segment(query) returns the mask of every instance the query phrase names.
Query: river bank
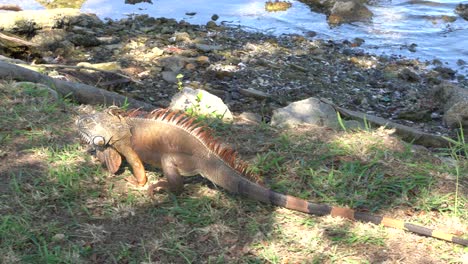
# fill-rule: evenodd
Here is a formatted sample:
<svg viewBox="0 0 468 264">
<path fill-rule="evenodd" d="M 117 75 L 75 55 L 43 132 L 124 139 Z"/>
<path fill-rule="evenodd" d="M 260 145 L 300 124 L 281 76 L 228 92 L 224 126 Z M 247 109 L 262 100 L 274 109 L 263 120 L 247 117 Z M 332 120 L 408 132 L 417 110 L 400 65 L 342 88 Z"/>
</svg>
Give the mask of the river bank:
<svg viewBox="0 0 468 264">
<path fill-rule="evenodd" d="M 267 123 L 273 110 L 293 102 L 310 97 L 324 98 L 342 107 L 382 117 L 429 132 L 444 135 L 453 133 L 444 120 L 444 115 L 450 107 L 446 104 L 449 100 L 442 91 L 453 90 L 456 81 L 456 89 L 468 90 L 468 81 L 465 76 L 436 62 L 430 64 L 397 56 L 376 56 L 359 47 L 366 39 L 351 39 L 340 43 L 297 35 L 274 36 L 249 32 L 236 28 L 220 26 L 215 17 L 204 26 L 192 25 L 184 21 L 162 18 L 153 18 L 143 15 L 115 21 L 102 21 L 92 14 L 49 10 L 51 11 L 24 11 L 27 17 L 40 17 L 32 23 L 24 23 L 24 19 L 11 19 L 4 16 L 0 27 L 7 31 L 23 36 L 37 46 L 33 47 L 20 46 L 2 49 L 5 56 L 33 61 L 37 64 L 88 65 L 119 71 L 131 78 L 117 78 L 112 74 L 57 67 L 56 73 L 63 77 L 117 92 L 165 108 L 181 86 L 204 89 L 221 97 L 235 114 L 246 111 L 260 114 Z M 49 19 L 43 12 L 51 14 Z"/>
</svg>

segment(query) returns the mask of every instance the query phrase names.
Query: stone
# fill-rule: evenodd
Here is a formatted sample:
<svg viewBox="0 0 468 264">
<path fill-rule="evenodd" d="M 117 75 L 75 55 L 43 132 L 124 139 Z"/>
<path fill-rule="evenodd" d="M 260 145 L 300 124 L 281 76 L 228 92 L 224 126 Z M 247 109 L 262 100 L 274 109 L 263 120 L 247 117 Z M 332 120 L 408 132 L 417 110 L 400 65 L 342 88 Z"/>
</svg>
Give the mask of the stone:
<svg viewBox="0 0 468 264">
<path fill-rule="evenodd" d="M 330 10 L 330 13 L 328 19 L 329 23 L 334 25 L 339 24 L 360 21 L 366 21 L 372 18 L 373 14 L 364 4 L 357 0 L 340 0 L 335 2 L 333 6 Z"/>
<path fill-rule="evenodd" d="M 404 80 L 411 82 L 419 82 L 421 79 L 419 75 L 414 71 L 408 68 L 404 68 L 398 73 L 398 77 Z"/>
<path fill-rule="evenodd" d="M 311 124 L 321 126 L 326 126 L 335 129 L 339 129 L 339 125 L 336 112 L 331 105 L 323 103 L 319 99 L 311 97 L 307 99 L 292 103 L 286 107 L 274 110 L 271 121 L 271 125 L 279 127 L 293 127 L 302 124 Z"/>
<path fill-rule="evenodd" d="M 102 26 L 102 23 L 96 15 L 82 13 L 79 9 L 67 8 L 57 8 L 59 9 L 35 10 L 29 10 L 17 12 L 13 12 L 1 13 L 0 18 L 0 29 L 8 32 L 25 33 L 31 33 L 37 30 L 44 29 L 50 29 L 63 28 L 66 26 L 71 26 L 75 25 L 90 28 Z"/>
<path fill-rule="evenodd" d="M 444 82 L 439 85 L 435 86 L 432 91 L 433 100 L 439 103 L 444 111 L 443 120 L 447 126 L 455 128 L 460 128 L 460 122 L 463 128 L 468 128 L 468 90 L 457 86 L 455 84 L 449 83 Z"/>
<path fill-rule="evenodd" d="M 151 49 L 151 52 L 153 56 L 158 57 L 162 55 L 163 55 L 164 52 L 165 51 L 157 47 L 155 47 Z"/>
<path fill-rule="evenodd" d="M 244 95 L 247 96 L 253 97 L 259 99 L 264 99 L 271 98 L 271 95 L 268 94 L 258 90 L 252 88 L 242 89 L 244 88 L 239 88 L 239 92 Z"/>
<path fill-rule="evenodd" d="M 466 20 L 468 20 L 468 4 L 465 4 L 462 3 L 458 4 L 455 10 L 456 13 Z"/>
<path fill-rule="evenodd" d="M 453 128 L 460 128 L 460 126 L 465 129 L 468 128 L 468 101 L 464 100 L 466 101 L 461 101 L 455 104 L 446 111 L 443 117 L 443 120 L 446 125 Z"/>
<path fill-rule="evenodd" d="M 205 52 L 209 52 L 219 50 L 223 49 L 222 48 L 222 47 L 218 45 L 212 45 L 197 43 L 196 45 L 195 43 L 195 48 L 201 51 Z"/>
<path fill-rule="evenodd" d="M 176 72 L 170 71 L 164 71 L 162 72 L 161 73 L 162 79 L 166 81 L 167 82 L 172 83 L 176 83 L 177 81 L 177 77 L 176 79 L 177 74 Z"/>
<path fill-rule="evenodd" d="M 101 43 L 97 37 L 92 34 L 89 34 L 83 33 L 81 34 L 70 34 L 72 35 L 68 36 L 68 40 L 74 44 L 74 45 L 79 46 L 88 47 L 92 47 L 100 45 Z"/>
<path fill-rule="evenodd" d="M 174 32 L 175 41 L 178 42 L 185 42 L 190 43 L 191 41 L 190 35 L 186 32 L 176 32 L 175 34 Z"/>
<path fill-rule="evenodd" d="M 169 108 L 175 110 L 187 111 L 191 111 L 197 114 L 205 115 L 211 117 L 220 117 L 224 120 L 228 121 L 233 119 L 232 113 L 220 98 L 204 90 L 198 89 L 193 89 L 186 87 L 178 93 L 173 97 Z"/>
<path fill-rule="evenodd" d="M 187 63 L 187 59 L 183 57 L 177 56 L 171 56 L 169 57 L 162 58 L 159 60 L 160 66 L 161 66 L 166 70 L 176 72 L 180 71 L 185 65 Z"/>
<path fill-rule="evenodd" d="M 196 62 L 201 65 L 205 65 L 210 63 L 210 61 L 209 57 L 205 56 L 199 56 L 196 58 Z"/>
<path fill-rule="evenodd" d="M 216 29 L 218 27 L 216 23 L 217 22 L 210 20 L 212 21 L 208 21 L 206 25 L 207 28 L 210 29 Z"/>
</svg>

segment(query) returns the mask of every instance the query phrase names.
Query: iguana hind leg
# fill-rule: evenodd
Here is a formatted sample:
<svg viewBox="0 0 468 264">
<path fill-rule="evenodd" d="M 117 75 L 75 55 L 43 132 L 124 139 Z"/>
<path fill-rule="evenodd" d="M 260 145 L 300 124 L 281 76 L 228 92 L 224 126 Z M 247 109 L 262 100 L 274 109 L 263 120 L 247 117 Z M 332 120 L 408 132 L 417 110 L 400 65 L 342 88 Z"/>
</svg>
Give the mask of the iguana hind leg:
<svg viewBox="0 0 468 264">
<path fill-rule="evenodd" d="M 179 167 L 181 157 L 176 157 L 182 155 L 174 155 L 176 156 L 168 155 L 163 155 L 161 158 L 161 165 L 165 178 L 166 176 L 166 181 L 163 180 L 155 184 L 162 188 L 168 187 L 169 191 L 175 194 L 181 193 L 183 189 L 183 180 Z"/>
</svg>

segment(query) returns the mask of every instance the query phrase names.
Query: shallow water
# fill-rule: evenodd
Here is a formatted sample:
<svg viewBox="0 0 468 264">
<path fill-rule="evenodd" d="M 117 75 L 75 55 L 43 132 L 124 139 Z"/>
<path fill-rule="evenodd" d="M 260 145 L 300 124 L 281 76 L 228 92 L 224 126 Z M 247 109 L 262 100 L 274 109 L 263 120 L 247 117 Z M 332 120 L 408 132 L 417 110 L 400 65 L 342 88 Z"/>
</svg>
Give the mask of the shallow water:
<svg viewBox="0 0 468 264">
<path fill-rule="evenodd" d="M 318 38 L 331 39 L 337 41 L 358 37 L 366 40 L 362 48 L 376 54 L 394 54 L 431 61 L 436 58 L 464 75 L 468 73 L 468 65 L 456 65 L 460 59 L 468 63 L 468 22 L 453 12 L 460 1 L 450 0 L 427 1 L 423 0 L 381 0 L 368 7 L 375 14 L 371 23 L 355 23 L 332 27 L 327 24 L 325 15 L 311 11 L 308 6 L 300 2 L 291 0 L 292 7 L 286 11 L 272 13 L 265 11 L 264 6 L 265 0 L 239 0 L 235 1 L 221 0 L 214 1 L 202 0 L 181 1 L 161 0 L 153 0 L 153 4 L 143 3 L 134 5 L 124 4 L 124 0 L 90 0 L 76 2 L 85 2 L 80 6 L 83 11 L 95 13 L 100 17 L 116 19 L 125 17 L 131 14 L 148 14 L 155 17 L 167 17 L 179 20 L 183 19 L 194 24 L 206 24 L 214 13 L 220 17 L 217 22 L 233 26 L 240 26 L 248 30 L 259 31 L 276 35 L 293 33 L 302 34 L 312 31 L 316 32 Z M 43 7 L 35 1 L 29 0 L 21 0 L 14 2 L 26 9 L 42 9 Z M 410 44 L 417 44 L 415 51 L 409 51 Z M 447 21 L 444 17 L 457 19 L 452 22 Z M 0 4 L 13 2 L 0 0 Z M 194 15 L 187 15 L 187 13 L 197 13 Z"/>
</svg>

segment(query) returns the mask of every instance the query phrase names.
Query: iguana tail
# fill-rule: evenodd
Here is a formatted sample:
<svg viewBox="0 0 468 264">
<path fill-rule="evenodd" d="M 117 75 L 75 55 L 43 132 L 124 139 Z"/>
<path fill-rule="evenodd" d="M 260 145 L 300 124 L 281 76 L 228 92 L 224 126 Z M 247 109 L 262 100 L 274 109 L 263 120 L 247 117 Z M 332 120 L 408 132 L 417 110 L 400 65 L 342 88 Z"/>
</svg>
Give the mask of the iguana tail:
<svg viewBox="0 0 468 264">
<path fill-rule="evenodd" d="M 339 216 L 347 219 L 373 223 L 373 224 L 400 229 L 421 235 L 440 239 L 452 242 L 461 245 L 468 246 L 468 240 L 446 233 L 442 231 L 428 228 L 409 223 L 400 220 L 369 214 L 370 213 L 359 212 L 346 208 L 331 206 L 324 204 L 317 204 L 292 196 L 279 193 L 254 183 L 246 179 L 238 181 L 238 193 L 244 195 L 253 199 L 279 206 L 289 209 L 319 216 L 330 215 L 334 217 Z"/>
</svg>

